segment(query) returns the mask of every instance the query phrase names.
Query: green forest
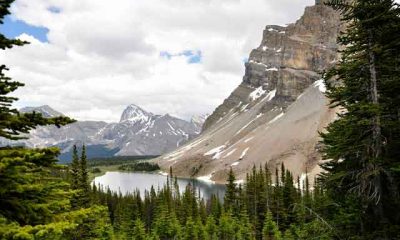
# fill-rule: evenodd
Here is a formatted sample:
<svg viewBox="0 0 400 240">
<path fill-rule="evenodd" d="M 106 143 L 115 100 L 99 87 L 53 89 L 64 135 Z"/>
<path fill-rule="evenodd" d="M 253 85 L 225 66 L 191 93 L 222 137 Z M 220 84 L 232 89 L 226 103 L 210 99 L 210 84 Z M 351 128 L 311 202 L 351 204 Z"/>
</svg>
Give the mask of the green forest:
<svg viewBox="0 0 400 240">
<path fill-rule="evenodd" d="M 97 186 L 90 186 L 87 160 L 84 146 L 80 149 L 74 147 L 72 163 L 68 166 L 57 164 L 58 148 L 33 149 L 18 147 L 0 147 L 0 239 L 16 239 L 20 240 L 53 239 L 189 239 L 193 240 L 210 239 L 234 240 L 245 239 L 275 240 L 312 239 L 400 239 L 400 22 L 400 7 L 392 0 L 358 0 L 350 1 L 332 0 L 328 5 L 341 12 L 346 29 L 338 39 L 341 59 L 335 67 L 323 73 L 331 106 L 343 109 L 336 120 L 328 126 L 327 131 L 321 134 L 322 152 L 327 161 L 321 166 L 325 171 L 314 179 L 296 177 L 282 165 L 278 167 L 266 165 L 253 167 L 242 184 L 236 184 L 232 168 L 227 174 L 226 194 L 223 200 L 215 196 L 208 200 L 200 199 L 197 189 L 189 184 L 182 192 L 179 186 L 171 168 L 167 184 L 161 189 L 150 188 L 142 197 L 138 191 L 125 195 Z M 75 122 L 67 117 L 45 118 L 39 113 L 21 113 L 11 106 L 18 99 L 9 95 L 25 84 L 7 77 L 8 66 L 0 65 L 0 137 L 12 140 L 23 139 L 29 131 L 39 126 L 52 125 L 59 127 Z M 4 51 L 13 47 L 23 47 L 27 42 L 8 38 L 0 33 L 0 49 Z M 0 0 L 0 25 L 9 11 L 12 0 Z"/>
</svg>

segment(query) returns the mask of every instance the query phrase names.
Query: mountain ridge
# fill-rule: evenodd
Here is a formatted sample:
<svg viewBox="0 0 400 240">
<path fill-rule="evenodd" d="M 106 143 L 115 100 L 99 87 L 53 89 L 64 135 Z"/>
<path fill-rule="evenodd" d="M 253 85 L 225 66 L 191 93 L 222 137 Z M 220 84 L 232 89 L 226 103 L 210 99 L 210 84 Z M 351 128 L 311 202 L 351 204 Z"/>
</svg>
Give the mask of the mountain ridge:
<svg viewBox="0 0 400 240">
<path fill-rule="evenodd" d="M 249 60 L 245 65 L 245 74 L 242 82 L 231 94 L 206 120 L 201 135 L 181 148 L 180 148 L 155 160 L 166 170 L 171 166 L 175 173 L 181 176 L 203 178 L 218 182 L 224 182 L 228 171 L 231 167 L 239 180 L 244 180 L 246 175 L 254 165 L 258 166 L 267 163 L 271 170 L 283 163 L 296 175 L 300 177 L 307 173 L 312 174 L 319 172 L 318 164 L 321 160 L 318 132 L 323 131 L 326 125 L 336 117 L 336 110 L 328 107 L 329 101 L 324 95 L 324 87 L 320 72 L 334 65 L 338 57 L 336 39 L 340 30 L 339 14 L 329 7 L 321 4 L 317 4 L 306 8 L 303 16 L 296 22 L 287 26 L 267 25 L 263 33 L 261 44 L 250 52 Z"/>
<path fill-rule="evenodd" d="M 134 104 L 130 104 L 124 109 L 119 122 L 112 123 L 108 123 L 101 121 L 81 121 L 59 128 L 52 126 L 40 127 L 34 130 L 28 135 L 29 139 L 25 140 L 21 140 L 14 144 L 30 147 L 43 147 L 56 146 L 60 148 L 62 153 L 60 157 L 61 161 L 66 161 L 70 159 L 72 146 L 85 144 L 91 154 L 89 157 L 107 157 L 116 155 L 121 156 L 154 155 L 160 155 L 170 151 L 192 139 L 200 133 L 202 125 L 201 119 L 197 122 L 183 120 L 168 114 L 162 115 L 155 115 Z M 36 107 L 25 107 L 19 110 L 25 113 L 34 111 L 42 114 L 46 117 L 50 117 L 63 116 L 63 114 L 53 109 L 47 105 Z M 0 143 L 3 146 L 12 144 L 11 142 L 1 138 Z M 97 151 L 100 155 L 95 155 Z"/>
</svg>

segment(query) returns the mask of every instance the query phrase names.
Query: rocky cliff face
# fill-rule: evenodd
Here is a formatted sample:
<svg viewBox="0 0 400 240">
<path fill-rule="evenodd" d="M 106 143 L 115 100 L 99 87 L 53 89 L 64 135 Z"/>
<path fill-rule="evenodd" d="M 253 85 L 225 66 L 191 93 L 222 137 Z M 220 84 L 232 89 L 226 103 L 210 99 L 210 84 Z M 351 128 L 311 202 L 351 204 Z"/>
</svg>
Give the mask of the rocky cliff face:
<svg viewBox="0 0 400 240">
<path fill-rule="evenodd" d="M 334 64 L 337 58 L 337 46 L 336 41 L 339 30 L 339 15 L 332 9 L 321 4 L 306 8 L 303 16 L 295 23 L 285 27 L 272 25 L 266 26 L 260 46 L 251 52 L 242 83 L 231 94 L 213 113 L 205 122 L 201 136 L 187 145 L 159 159 L 160 164 L 166 168 L 172 166 L 178 174 L 186 176 L 206 176 L 216 181 L 223 181 L 228 169 L 232 166 L 239 179 L 243 179 L 252 166 L 267 163 L 272 167 L 283 162 L 294 172 L 300 175 L 315 168 L 320 158 L 318 151 L 318 131 L 322 131 L 327 124 L 335 117 L 335 111 L 327 107 L 328 102 L 322 93 L 325 91 L 320 72 Z"/>
<path fill-rule="evenodd" d="M 16 142 L 11 142 L 4 139 L 0 139 L 0 145 L 3 146 L 12 144 L 23 145 L 30 147 L 41 147 L 56 146 L 60 147 L 62 153 L 60 159 L 64 161 L 70 160 L 71 150 L 74 144 L 79 145 L 86 144 L 89 157 L 106 157 L 116 155 L 127 155 L 131 156 L 142 155 L 160 155 L 173 150 L 197 136 L 200 132 L 204 119 L 203 117 L 194 117 L 192 121 L 187 121 L 168 115 L 156 115 L 145 110 L 133 104 L 131 104 L 123 112 L 119 123 L 111 123 L 91 121 L 81 121 L 59 128 L 54 126 L 40 127 L 32 131 L 29 135 L 29 139 Z M 52 117 L 64 115 L 47 106 L 29 107 L 19 110 L 22 112 L 30 112 L 35 111 L 41 113 L 46 117 Z"/>
</svg>

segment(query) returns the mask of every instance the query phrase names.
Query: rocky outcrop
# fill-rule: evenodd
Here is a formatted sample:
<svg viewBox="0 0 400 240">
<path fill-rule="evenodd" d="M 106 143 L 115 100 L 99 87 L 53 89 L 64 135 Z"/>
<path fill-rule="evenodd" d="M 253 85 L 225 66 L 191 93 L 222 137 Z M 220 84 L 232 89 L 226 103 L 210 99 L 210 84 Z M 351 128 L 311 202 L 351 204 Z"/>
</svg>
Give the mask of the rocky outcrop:
<svg viewBox="0 0 400 240">
<path fill-rule="evenodd" d="M 328 102 L 323 93 L 325 89 L 320 74 L 324 70 L 333 65 L 337 58 L 337 47 L 336 40 L 340 29 L 338 12 L 322 4 L 317 5 L 306 8 L 303 16 L 295 23 L 284 27 L 273 25 L 266 26 L 260 46 L 251 52 L 242 83 L 231 94 L 213 113 L 206 121 L 203 127 L 203 133 L 195 140 L 183 147 L 159 159 L 159 163 L 167 169 L 172 166 L 175 172 L 184 176 L 208 176 L 216 181 L 224 181 L 227 170 L 232 166 L 239 179 L 243 179 L 245 175 L 253 166 L 268 163 L 272 167 L 283 162 L 294 172 L 299 175 L 303 174 L 307 168 L 309 172 L 316 167 L 318 162 L 321 158 L 318 152 L 319 131 L 323 131 L 324 127 L 335 117 L 335 111 L 327 106 Z"/>
<path fill-rule="evenodd" d="M 249 60 L 246 64 L 246 69 L 242 84 L 224 101 L 205 122 L 204 126 L 204 130 L 211 126 L 228 111 L 241 103 L 247 104 L 249 101 L 248 97 L 250 92 L 255 88 L 262 87 L 263 90 L 268 91 L 277 90 L 274 100 L 279 106 L 285 108 L 292 102 L 311 84 L 320 78 L 319 73 L 335 62 L 337 56 L 336 52 L 337 48 L 336 40 L 339 29 L 339 17 L 337 13 L 328 7 L 321 5 L 315 5 L 317 6 L 307 7 L 302 18 L 295 23 L 284 27 L 273 25 L 266 26 L 260 46 L 252 51 L 250 54 Z"/>
</svg>

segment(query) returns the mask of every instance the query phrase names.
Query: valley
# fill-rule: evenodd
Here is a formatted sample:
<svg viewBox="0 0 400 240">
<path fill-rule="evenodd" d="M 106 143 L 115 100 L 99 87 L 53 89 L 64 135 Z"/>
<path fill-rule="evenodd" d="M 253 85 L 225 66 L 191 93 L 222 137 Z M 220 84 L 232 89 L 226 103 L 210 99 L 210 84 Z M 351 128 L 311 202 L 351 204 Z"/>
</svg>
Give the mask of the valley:
<svg viewBox="0 0 400 240">
<path fill-rule="evenodd" d="M 0 0 L 0 50 L 11 54 L 0 57 L 9 67 L 0 63 L 0 239 L 9 240 L 278 240 L 400 240 L 400 0 L 354 0 L 332 1 L 324 0 L 276 1 L 268 0 L 247 2 L 239 1 L 133 1 L 117 0 L 111 4 L 100 1 L 44 1 L 34 4 L 25 0 Z M 258 45 L 253 42 L 259 22 L 264 26 Z M 134 104 L 127 105 L 132 99 L 161 114 L 154 113 Z M 295 8 L 309 4 L 299 18 Z M 243 64 L 244 73 L 240 83 L 235 78 Z M 119 119 L 105 114 L 118 112 L 126 105 Z M 53 109 L 46 102 L 54 103 L 68 115 Z M 33 79 L 26 84 L 13 79 L 17 77 Z M 11 29 L 23 31 L 18 37 L 13 35 Z M 263 25 L 277 20 L 281 25 Z M 65 115 L 83 117 L 78 121 Z M 285 25 L 282 19 L 293 21 Z M 89 120 L 102 119 L 110 122 Z M 209 116 L 210 107 L 215 108 Z"/>
</svg>

